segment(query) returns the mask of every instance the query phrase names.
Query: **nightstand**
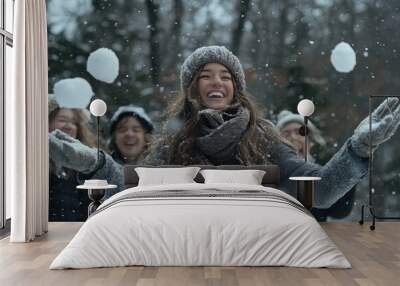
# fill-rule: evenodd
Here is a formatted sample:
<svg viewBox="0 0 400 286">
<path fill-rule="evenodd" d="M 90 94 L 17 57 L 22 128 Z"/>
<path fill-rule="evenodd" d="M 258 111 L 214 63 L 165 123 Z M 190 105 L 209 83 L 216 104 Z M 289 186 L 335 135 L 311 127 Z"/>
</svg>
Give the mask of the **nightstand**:
<svg viewBox="0 0 400 286">
<path fill-rule="evenodd" d="M 85 184 L 77 186 L 76 188 L 79 189 L 87 190 L 88 194 L 88 196 L 92 202 L 89 204 L 88 209 L 88 217 L 99 207 L 103 198 L 105 194 L 105 190 L 108 189 L 113 189 L 118 187 L 115 185 L 107 185 L 97 186 L 86 184 L 85 180 Z"/>
<path fill-rule="evenodd" d="M 306 208 L 310 210 L 313 206 L 314 202 L 314 195 L 315 181 L 317 181 L 321 180 L 321 177 L 304 176 L 301 176 L 297 177 L 290 177 L 289 179 L 297 182 L 297 200 L 299 200 Z"/>
</svg>

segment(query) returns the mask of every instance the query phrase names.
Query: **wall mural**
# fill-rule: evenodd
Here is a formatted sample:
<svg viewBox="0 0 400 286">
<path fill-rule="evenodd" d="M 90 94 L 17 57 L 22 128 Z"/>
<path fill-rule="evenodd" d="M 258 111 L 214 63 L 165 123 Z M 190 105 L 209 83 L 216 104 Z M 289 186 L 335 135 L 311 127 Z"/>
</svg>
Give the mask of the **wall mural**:
<svg viewBox="0 0 400 286">
<path fill-rule="evenodd" d="M 47 4 L 49 57 L 50 205 L 49 220 L 54 221 L 82 221 L 87 218 L 88 194 L 75 188 L 87 178 L 102 178 L 118 185 L 122 185 L 121 168 L 123 164 L 260 164 L 280 163 L 284 165 L 283 175 L 294 166 L 300 166 L 305 154 L 310 162 L 326 166 L 314 215 L 321 220 L 360 220 L 360 205 L 368 204 L 368 183 L 366 175 L 368 167 L 368 121 L 361 121 L 368 116 L 368 95 L 400 95 L 399 43 L 400 5 L 396 0 L 365 0 L 333 1 L 328 0 L 280 1 L 273 0 L 235 1 L 204 0 L 194 1 L 172 0 L 168 1 L 48 0 Z M 373 129 L 375 150 L 373 163 L 374 201 L 379 215 L 400 216 L 400 195 L 399 150 L 395 147 L 400 137 L 397 131 L 400 111 L 396 98 L 384 102 L 377 98 L 373 103 Z M 304 137 L 299 130 L 305 120 L 296 110 L 301 99 L 311 99 L 316 108 L 309 121 L 309 146 L 305 148 Z M 101 99 L 107 104 L 107 113 L 99 118 L 99 126 L 88 110 L 92 99 Z M 294 163 L 285 160 L 292 151 L 299 155 Z M 291 189 L 294 182 L 283 182 L 283 187 Z M 315 164 L 303 169 L 311 174 Z M 100 127 L 100 141 L 97 140 L 97 127 Z M 97 154 L 97 143 L 102 151 Z"/>
</svg>

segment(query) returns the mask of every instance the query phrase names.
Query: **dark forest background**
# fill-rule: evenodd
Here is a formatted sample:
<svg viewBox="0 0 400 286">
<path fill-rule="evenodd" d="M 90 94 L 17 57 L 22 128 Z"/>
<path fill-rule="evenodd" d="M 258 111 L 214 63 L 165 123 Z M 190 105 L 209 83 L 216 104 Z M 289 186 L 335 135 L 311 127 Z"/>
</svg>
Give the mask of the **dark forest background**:
<svg viewBox="0 0 400 286">
<path fill-rule="evenodd" d="M 324 164 L 345 142 L 359 122 L 368 115 L 368 95 L 400 94 L 400 0 L 234 0 L 230 1 L 206 0 L 193 1 L 171 0 L 160 1 L 150 0 L 48 0 L 49 86 L 50 93 L 58 80 L 73 77 L 82 77 L 90 83 L 96 95 L 108 103 L 108 118 L 119 106 L 131 103 L 145 107 L 155 121 L 160 121 L 166 105 L 175 98 L 179 88 L 179 68 L 186 56 L 198 47 L 206 45 L 225 45 L 239 57 L 245 69 L 248 89 L 264 108 L 266 118 L 273 120 L 283 108 L 295 112 L 298 101 L 303 98 L 312 99 L 317 107 L 312 120 L 321 130 L 328 143 L 325 148 L 316 148 L 313 152 L 319 163 Z M 400 215 L 400 175 L 399 171 L 400 153 L 397 148 L 400 136 L 396 136 L 375 153 L 374 163 L 375 201 L 381 214 Z M 120 74 L 112 85 L 95 80 L 86 70 L 86 61 L 90 53 L 101 47 L 111 48 L 117 55 L 120 62 Z M 357 54 L 357 64 L 351 73 L 338 73 L 330 63 L 331 50 L 341 41 L 349 43 Z M 354 199 L 347 201 L 354 209 L 346 219 L 358 219 L 360 205 L 367 202 L 368 185 L 364 181 L 357 189 Z"/>
</svg>

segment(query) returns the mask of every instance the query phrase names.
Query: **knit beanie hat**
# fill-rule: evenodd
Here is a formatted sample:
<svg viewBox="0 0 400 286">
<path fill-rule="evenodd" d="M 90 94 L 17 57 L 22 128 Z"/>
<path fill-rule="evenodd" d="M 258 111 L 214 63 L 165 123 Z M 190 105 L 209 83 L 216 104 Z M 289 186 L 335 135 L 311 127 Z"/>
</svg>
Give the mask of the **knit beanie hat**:
<svg viewBox="0 0 400 286">
<path fill-rule="evenodd" d="M 303 125 L 304 123 L 304 118 L 300 114 L 296 114 L 291 112 L 287 110 L 282 110 L 279 114 L 277 119 L 277 123 L 276 125 L 279 130 L 280 130 L 286 126 L 287 124 L 295 122 Z M 318 143 L 320 145 L 324 146 L 326 143 L 325 139 L 323 138 L 319 129 L 309 120 L 308 123 L 308 128 L 310 132 L 310 136 L 314 142 Z"/>
<path fill-rule="evenodd" d="M 48 115 L 49 115 L 55 110 L 58 108 L 59 108 L 59 106 L 58 102 L 57 102 L 55 97 L 54 94 L 48 94 Z"/>
<path fill-rule="evenodd" d="M 117 110 L 113 115 L 110 121 L 110 132 L 111 134 L 114 130 L 118 122 L 124 117 L 130 115 L 136 117 L 144 128 L 148 131 L 146 132 L 152 132 L 154 128 L 153 122 L 152 121 L 143 108 L 138 106 L 132 105 L 125 105 L 127 106 L 122 106 L 117 109 Z"/>
<path fill-rule="evenodd" d="M 231 73 L 234 79 L 238 91 L 242 91 L 246 88 L 245 77 L 242 66 L 239 60 L 233 53 L 223 46 L 209 46 L 196 49 L 192 54 L 187 57 L 181 67 L 180 78 L 181 84 L 181 88 L 185 89 L 189 87 L 195 75 L 203 65 L 210 63 L 218 63 L 224 65 Z"/>
</svg>

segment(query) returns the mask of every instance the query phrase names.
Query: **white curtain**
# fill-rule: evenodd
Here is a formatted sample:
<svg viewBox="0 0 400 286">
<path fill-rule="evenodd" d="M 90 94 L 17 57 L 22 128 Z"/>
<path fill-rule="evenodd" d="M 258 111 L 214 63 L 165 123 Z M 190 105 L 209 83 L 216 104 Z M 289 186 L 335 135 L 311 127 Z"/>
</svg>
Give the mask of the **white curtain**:
<svg viewBox="0 0 400 286">
<path fill-rule="evenodd" d="M 6 187 L 11 188 L 11 233 L 10 242 L 28 242 L 48 231 L 48 225 L 48 118 L 47 114 L 48 80 L 47 30 L 45 0 L 15 0 L 14 49 L 13 94 L 6 101 L 6 162 L 7 166 Z"/>
</svg>

